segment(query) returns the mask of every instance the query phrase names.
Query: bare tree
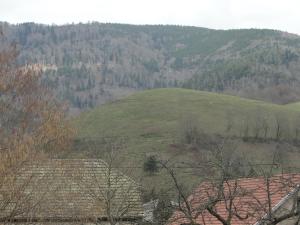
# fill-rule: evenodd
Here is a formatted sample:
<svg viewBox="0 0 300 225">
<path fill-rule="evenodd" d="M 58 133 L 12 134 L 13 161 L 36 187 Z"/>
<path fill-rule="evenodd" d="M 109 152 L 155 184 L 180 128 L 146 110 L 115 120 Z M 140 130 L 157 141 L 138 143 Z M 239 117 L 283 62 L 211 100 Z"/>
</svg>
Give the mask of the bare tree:
<svg viewBox="0 0 300 225">
<path fill-rule="evenodd" d="M 52 96 L 45 86 L 44 88 L 40 82 L 40 72 L 37 68 L 33 68 L 29 66 L 22 67 L 18 66 L 15 62 L 18 53 L 14 45 L 7 47 L 1 46 L 0 57 L 0 220 L 9 220 L 18 214 L 22 204 L 28 212 L 28 206 L 24 206 L 24 202 L 20 202 L 26 193 L 24 190 L 29 186 L 33 178 L 32 176 L 28 176 L 24 179 L 19 176 L 31 162 L 43 160 L 49 152 L 54 152 L 62 149 L 69 145 L 69 140 L 73 133 L 65 121 L 65 117 L 63 107 Z"/>
<path fill-rule="evenodd" d="M 95 220 L 95 224 L 98 224 L 100 218 L 106 218 L 110 225 L 115 225 L 120 223 L 120 221 L 136 222 L 137 219 L 141 219 L 142 215 L 141 202 L 140 190 L 139 184 L 127 175 L 132 175 L 132 171 L 130 167 L 125 165 L 122 166 L 122 162 L 120 156 L 120 151 L 122 147 L 122 142 L 108 140 L 106 149 L 101 160 L 100 160 L 103 167 L 99 173 L 99 170 L 91 171 L 91 175 L 80 174 L 80 169 L 76 180 L 77 184 L 91 197 L 92 201 L 95 201 L 99 209 L 99 214 Z"/>
<path fill-rule="evenodd" d="M 226 114 L 226 123 L 227 121 L 225 131 L 227 133 L 233 132 L 231 131 L 235 128 L 234 117 L 234 113 L 233 115 L 232 111 L 227 111 Z"/>
<path fill-rule="evenodd" d="M 261 124 L 263 132 L 263 136 L 264 140 L 267 140 L 270 130 L 270 126 L 266 115 L 262 118 Z"/>
<path fill-rule="evenodd" d="M 190 115 L 183 118 L 179 125 L 180 125 L 181 138 L 183 143 L 185 144 L 194 145 L 194 146 L 197 145 L 200 140 L 201 136 L 200 134 L 202 133 L 201 128 L 198 121 L 197 117 L 193 116 L 194 115 Z"/>
<path fill-rule="evenodd" d="M 263 125 L 265 125 L 264 122 L 266 122 L 265 119 L 264 113 L 261 108 L 257 108 L 255 112 L 254 111 L 254 116 L 253 120 L 254 118 L 253 127 L 253 135 L 255 139 L 256 139 L 260 138 L 261 134 L 264 129 Z"/>
<path fill-rule="evenodd" d="M 298 117 L 297 116 L 294 122 L 293 120 L 294 127 L 293 125 L 294 133 L 294 140 L 297 141 L 299 140 L 300 134 L 300 118 Z"/>
<path fill-rule="evenodd" d="M 180 181 L 176 175 L 175 171 L 168 161 L 161 161 L 161 165 L 168 173 L 172 179 L 174 188 L 177 195 L 177 203 L 175 209 L 178 213 L 169 220 L 170 223 L 181 221 L 179 223 L 198 225 L 202 224 L 199 220 L 203 213 L 208 213 L 215 218 L 222 224 L 227 225 L 231 224 L 231 221 L 234 216 L 240 218 L 241 222 L 244 218 L 233 204 L 235 198 L 244 196 L 245 192 L 239 187 L 238 182 L 229 181 L 229 179 L 233 179 L 236 175 L 232 175 L 237 171 L 232 171 L 234 162 L 230 156 L 228 151 L 225 152 L 225 149 L 230 149 L 234 148 L 233 144 L 227 139 L 224 139 L 219 142 L 210 143 L 211 153 L 206 159 L 207 161 L 201 162 L 200 169 L 205 171 L 208 174 L 214 174 L 214 179 L 206 177 L 206 181 L 204 185 L 201 189 L 196 189 L 192 195 L 188 195 Z M 228 213 L 226 217 L 218 212 L 217 205 L 221 202 L 225 202 L 226 209 Z M 205 200 L 200 203 L 199 199 Z"/>
<path fill-rule="evenodd" d="M 211 220 L 216 221 L 224 225 L 237 224 L 252 224 L 259 221 L 257 224 L 278 224 L 284 221 L 293 221 L 288 224 L 298 224 L 299 220 L 300 210 L 298 203 L 298 196 L 300 180 L 300 175 L 280 175 L 274 176 L 274 169 L 277 165 L 274 156 L 273 162 L 267 165 L 268 170 L 262 167 L 259 172 L 261 176 L 256 178 L 251 178 L 253 183 L 249 188 L 248 179 L 242 179 L 239 175 L 235 173 L 233 165 L 229 163 L 232 156 L 228 158 L 224 148 L 224 143 L 219 146 L 215 146 L 216 150 L 213 156 L 206 162 L 202 162 L 203 168 L 212 170 L 214 175 L 210 177 L 203 177 L 203 182 L 191 195 L 187 195 L 173 169 L 168 162 L 162 162 L 162 166 L 168 173 L 172 179 L 174 188 L 177 194 L 177 207 L 174 208 L 176 212 L 169 220 L 169 224 L 196 224 L 200 225 L 209 224 Z M 273 207 L 282 199 L 283 199 L 277 207 Z M 249 164 L 249 168 L 256 166 Z"/>
<path fill-rule="evenodd" d="M 166 166 L 163 167 L 167 169 L 174 183 L 175 188 L 178 194 L 177 201 L 177 206 L 174 208 L 179 212 L 168 221 L 171 223 L 180 221 L 181 224 L 191 224 L 196 225 L 203 224 L 199 221 L 199 217 L 200 217 L 207 212 L 212 216 L 216 218 L 221 224 L 227 225 L 231 224 L 231 221 L 234 216 L 239 217 L 241 221 L 248 216 L 243 217 L 235 206 L 234 201 L 235 198 L 244 196 L 245 194 L 238 185 L 238 181 L 233 184 L 226 179 L 217 181 L 210 181 L 205 183 L 205 187 L 201 190 L 196 190 L 191 196 L 187 196 L 181 186 L 173 170 Z M 221 201 L 225 202 L 226 210 L 228 212 L 226 216 L 219 213 L 217 207 Z M 200 198 L 203 202 L 198 202 Z"/>
<path fill-rule="evenodd" d="M 245 141 L 249 139 L 250 135 L 250 121 L 249 117 L 250 119 L 249 115 L 246 115 L 242 121 L 241 123 L 240 130 L 240 137 L 244 139 L 242 140 L 246 140 Z"/>
<path fill-rule="evenodd" d="M 289 121 L 285 116 L 280 113 L 276 113 L 274 117 L 275 127 L 275 139 L 277 140 L 281 140 L 285 138 L 288 139 L 290 138 L 290 130 Z"/>
</svg>

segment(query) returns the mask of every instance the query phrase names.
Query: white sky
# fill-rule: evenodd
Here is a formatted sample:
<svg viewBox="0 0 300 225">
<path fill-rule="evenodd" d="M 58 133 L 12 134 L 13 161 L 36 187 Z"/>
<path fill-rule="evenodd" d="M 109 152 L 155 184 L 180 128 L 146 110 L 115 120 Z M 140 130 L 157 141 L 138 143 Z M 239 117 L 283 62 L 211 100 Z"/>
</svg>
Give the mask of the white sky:
<svg viewBox="0 0 300 225">
<path fill-rule="evenodd" d="M 300 34 L 300 0 L 0 0 L 0 21 L 6 21 L 12 23 L 33 22 L 49 24 L 59 24 L 85 22 L 92 21 L 118 23 L 141 24 L 165 24 L 188 25 L 220 29 L 243 28 L 264 28 L 277 29 Z"/>
</svg>

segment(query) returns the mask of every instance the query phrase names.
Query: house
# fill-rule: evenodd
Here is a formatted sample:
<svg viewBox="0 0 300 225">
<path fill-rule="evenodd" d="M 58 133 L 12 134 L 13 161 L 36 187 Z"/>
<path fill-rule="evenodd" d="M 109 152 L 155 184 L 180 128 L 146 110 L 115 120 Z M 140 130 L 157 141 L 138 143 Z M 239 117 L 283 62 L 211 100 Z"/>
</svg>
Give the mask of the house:
<svg viewBox="0 0 300 225">
<path fill-rule="evenodd" d="M 155 211 L 158 207 L 158 204 L 161 203 L 161 200 L 157 199 L 153 200 L 150 200 L 150 201 L 143 204 L 144 212 L 144 216 L 143 220 L 146 222 L 149 222 L 153 223 L 155 218 Z M 172 209 L 178 206 L 178 203 L 174 201 L 169 201 L 171 202 L 166 202 L 166 205 L 163 205 L 166 207 Z"/>
<path fill-rule="evenodd" d="M 96 159 L 90 159 L 86 160 L 78 159 L 57 159 L 53 160 L 49 160 L 39 163 L 34 163 L 25 166 L 19 172 L 13 186 L 6 186 L 0 187 L 0 224 L 88 224 L 108 224 L 112 220 L 118 224 L 134 224 L 141 220 L 143 216 L 143 210 L 140 196 L 139 187 L 133 180 L 115 169 L 109 167 L 104 161 Z M 15 193 L 11 195 L 2 193 Z"/>
<path fill-rule="evenodd" d="M 204 225 L 223 225 L 222 220 L 229 221 L 231 225 L 262 225 L 271 224 L 270 221 L 276 221 L 281 225 L 294 225 L 299 218 L 300 208 L 299 200 L 300 180 L 300 174 L 283 174 L 267 178 L 266 177 L 250 178 L 244 178 L 233 180 L 228 180 L 218 184 L 211 182 L 204 182 L 197 188 L 193 192 L 187 199 L 188 204 L 182 202 L 169 220 L 169 225 L 195 224 Z"/>
<path fill-rule="evenodd" d="M 143 204 L 144 212 L 144 216 L 143 220 L 147 222 L 153 222 L 154 220 L 154 212 L 157 207 L 159 201 L 157 198 L 156 200 L 152 200 L 148 202 Z"/>
</svg>

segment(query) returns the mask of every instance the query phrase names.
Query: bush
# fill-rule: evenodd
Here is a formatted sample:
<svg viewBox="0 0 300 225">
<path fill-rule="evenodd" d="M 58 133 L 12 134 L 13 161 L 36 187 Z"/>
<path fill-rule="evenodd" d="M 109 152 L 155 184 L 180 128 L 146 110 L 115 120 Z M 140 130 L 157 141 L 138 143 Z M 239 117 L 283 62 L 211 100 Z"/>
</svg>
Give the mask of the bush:
<svg viewBox="0 0 300 225">
<path fill-rule="evenodd" d="M 155 156 L 152 156 L 148 157 L 144 163 L 144 171 L 149 173 L 152 174 L 157 173 L 159 170 L 158 162 Z"/>
</svg>

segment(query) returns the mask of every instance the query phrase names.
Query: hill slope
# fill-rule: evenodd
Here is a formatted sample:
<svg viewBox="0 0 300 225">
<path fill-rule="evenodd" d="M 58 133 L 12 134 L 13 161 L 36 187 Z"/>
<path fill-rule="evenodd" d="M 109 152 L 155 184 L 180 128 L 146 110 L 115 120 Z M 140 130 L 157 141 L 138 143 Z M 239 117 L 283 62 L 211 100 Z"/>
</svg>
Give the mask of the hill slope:
<svg viewBox="0 0 300 225">
<path fill-rule="evenodd" d="M 183 87 L 208 91 L 229 93 L 235 95 L 283 103 L 300 100 L 299 88 L 300 84 L 300 37 L 280 31 L 252 29 L 246 30 L 217 30 L 193 27 L 171 26 L 139 26 L 115 24 L 104 24 L 96 23 L 58 26 L 51 26 L 28 23 L 16 25 L 1 23 L 5 35 L 5 40 L 1 41 L 0 45 L 11 42 L 17 42 L 20 50 L 19 63 L 24 64 L 36 64 L 44 69 L 44 82 L 55 89 L 60 97 L 69 101 L 74 108 L 80 109 L 92 107 L 142 89 L 166 87 Z"/>
<path fill-rule="evenodd" d="M 234 120 L 238 125 L 247 118 L 251 120 L 257 112 L 267 115 L 270 122 L 275 115 L 280 114 L 292 123 L 294 119 L 298 116 L 298 111 L 293 109 L 290 105 L 285 106 L 279 105 L 227 95 L 178 88 L 170 89 L 155 89 L 141 92 L 120 100 L 105 105 L 89 112 L 84 113 L 78 117 L 77 121 L 80 128 L 79 137 L 97 138 L 101 136 L 122 136 L 141 137 L 149 131 L 154 137 L 174 137 L 176 132 L 179 128 L 177 122 L 188 117 L 196 118 L 206 133 L 215 133 L 224 134 L 227 123 L 230 115 L 234 115 Z"/>
<path fill-rule="evenodd" d="M 187 163 L 197 161 L 203 152 L 195 151 L 187 147 L 188 145 L 182 141 L 183 133 L 187 124 L 193 124 L 205 134 L 218 134 L 222 136 L 229 136 L 235 139 L 237 153 L 256 162 L 270 162 L 272 154 L 280 148 L 281 160 L 287 160 L 290 166 L 298 166 L 298 147 L 291 144 L 285 145 L 286 140 L 295 139 L 295 130 L 300 127 L 299 118 L 300 112 L 289 107 L 278 105 L 226 95 L 192 90 L 174 88 L 176 89 L 157 89 L 140 92 L 123 99 L 84 113 L 74 120 L 79 130 L 78 139 L 78 151 L 71 153 L 77 156 L 102 157 L 104 145 L 102 141 L 106 138 L 122 138 L 124 145 L 120 155 L 126 164 L 138 167 L 136 174 L 142 173 L 142 166 L 148 155 L 157 155 L 161 158 L 176 160 Z M 248 129 L 247 138 L 254 137 L 258 126 L 263 125 L 265 120 L 269 128 L 266 138 L 261 128 L 258 135 L 259 141 L 245 141 L 245 129 Z M 145 177 L 143 183 L 149 189 L 164 180 L 163 176 Z M 276 126 L 278 120 L 283 134 L 276 140 Z M 185 177 L 191 185 L 198 182 L 197 176 L 191 180 L 191 175 Z"/>
</svg>

